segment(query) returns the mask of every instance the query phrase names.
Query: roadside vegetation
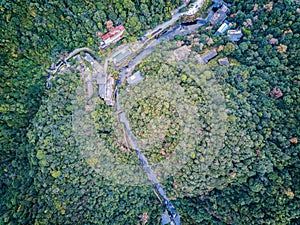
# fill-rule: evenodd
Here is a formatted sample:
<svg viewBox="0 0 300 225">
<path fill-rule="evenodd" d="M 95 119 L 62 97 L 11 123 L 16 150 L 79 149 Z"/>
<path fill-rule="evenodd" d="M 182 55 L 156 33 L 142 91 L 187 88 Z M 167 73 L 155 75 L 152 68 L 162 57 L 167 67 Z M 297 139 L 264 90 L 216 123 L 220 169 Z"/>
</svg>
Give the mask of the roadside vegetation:
<svg viewBox="0 0 300 225">
<path fill-rule="evenodd" d="M 233 3 L 231 10 L 232 15 L 228 20 L 233 23 L 233 28 L 239 28 L 243 29 L 244 37 L 237 43 L 231 43 L 226 36 L 214 37 L 217 26 L 210 30 L 202 29 L 198 34 L 194 34 L 192 38 L 186 37 L 182 38 L 185 44 L 192 45 L 195 51 L 201 53 L 207 49 L 217 48 L 219 55 L 209 63 L 219 83 L 222 87 L 227 104 L 228 118 L 231 129 L 227 130 L 226 136 L 234 138 L 224 144 L 232 150 L 231 156 L 233 169 L 230 173 L 233 182 L 225 187 L 217 188 L 198 198 L 185 198 L 182 202 L 183 206 L 189 205 L 189 212 L 191 224 L 217 224 L 221 223 L 234 224 L 296 224 L 299 220 L 299 181 L 299 113 L 299 61 L 300 36 L 299 23 L 300 5 L 293 1 L 270 2 L 264 1 L 257 2 L 253 1 L 242 2 L 238 1 L 227 1 Z M 230 66 L 219 66 L 217 60 L 223 57 L 229 57 Z M 243 160 L 240 164 L 234 160 L 238 154 L 243 155 L 236 158 Z M 195 205 L 205 206 L 196 209 Z M 218 161 L 214 166 L 220 166 Z M 213 43 L 208 39 L 212 37 Z M 204 43 L 203 47 L 198 43 Z"/>
</svg>

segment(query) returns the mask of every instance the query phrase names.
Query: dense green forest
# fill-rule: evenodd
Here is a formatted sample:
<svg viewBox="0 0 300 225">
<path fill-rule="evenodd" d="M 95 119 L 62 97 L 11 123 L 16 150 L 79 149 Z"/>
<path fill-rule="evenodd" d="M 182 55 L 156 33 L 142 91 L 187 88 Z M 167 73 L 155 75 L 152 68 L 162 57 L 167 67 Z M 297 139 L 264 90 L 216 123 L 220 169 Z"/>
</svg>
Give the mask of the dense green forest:
<svg viewBox="0 0 300 225">
<path fill-rule="evenodd" d="M 214 37 L 217 26 L 210 31 L 202 30 L 191 39 L 187 37 L 183 38 L 186 44 L 192 44 L 195 50 L 201 54 L 198 41 L 203 42 L 206 48 L 216 48 L 220 51 L 217 59 L 227 56 L 232 65 L 227 67 L 219 66 L 216 59 L 209 63 L 215 74 L 217 80 L 222 87 L 226 100 L 226 107 L 229 111 L 228 118 L 232 128 L 226 137 L 234 136 L 232 140 L 225 145 L 233 150 L 232 161 L 234 169 L 230 173 L 231 177 L 235 177 L 234 181 L 225 188 L 218 188 L 199 198 L 188 198 L 183 201 L 194 213 L 190 219 L 198 223 L 261 224 L 299 224 L 300 211 L 299 200 L 300 183 L 299 168 L 299 122 L 300 116 L 299 105 L 300 95 L 299 91 L 300 27 L 299 4 L 294 1 L 280 1 L 276 2 L 258 1 L 250 1 L 244 2 L 234 1 L 231 10 L 232 15 L 228 20 L 233 23 L 233 28 L 239 28 L 243 29 L 244 37 L 236 44 L 229 42 L 226 36 Z M 205 43 L 206 37 L 212 37 L 214 44 Z M 205 216 L 208 211 L 213 219 L 214 223 Z M 280 90 L 280 95 L 273 95 L 275 88 Z M 236 154 L 243 154 L 242 158 L 234 159 Z M 196 209 L 195 205 L 201 205 L 205 207 Z M 242 144 L 246 138 L 246 144 Z"/>
<path fill-rule="evenodd" d="M 1 103 L 1 119 L 2 117 L 1 130 L 1 159 L 6 159 L 9 155 L 14 153 L 20 140 L 15 136 L 22 137 L 21 129 L 28 125 L 28 118 L 35 114 L 37 108 L 40 103 L 40 99 L 33 96 L 42 96 L 43 92 L 43 85 L 45 74 L 43 73 L 44 69 L 50 66 L 52 62 L 55 62 L 59 56 L 78 47 L 89 46 L 95 50 L 97 50 L 98 41 L 95 34 L 99 31 L 107 32 L 107 28 L 104 25 L 105 21 L 112 20 L 116 24 L 123 24 L 129 33 L 134 37 L 139 37 L 146 30 L 154 26 L 171 17 L 170 11 L 178 6 L 182 1 L 148 1 L 134 2 L 130 0 L 128 1 L 110 1 L 104 2 L 84 1 L 53 1 L 49 2 L 35 1 L 30 1 L 28 5 L 26 1 L 5 1 L 0 4 L 0 13 L 1 17 L 0 24 L 2 30 L 1 39 L 1 94 L 4 98 Z"/>
<path fill-rule="evenodd" d="M 28 142 L 26 135 L 26 129 L 32 119 L 39 108 L 45 89 L 45 68 L 49 67 L 61 55 L 78 47 L 88 46 L 94 50 L 98 50 L 98 41 L 96 37 L 96 31 L 107 32 L 104 22 L 111 19 L 115 24 L 123 24 L 129 33 L 124 41 L 138 37 L 146 30 L 171 17 L 170 11 L 176 8 L 182 1 L 163 1 L 159 0 L 149 1 L 64 1 L 59 1 L 1 1 L 0 6 L 1 47 L 0 52 L 1 61 L 0 66 L 0 93 L 2 97 L 0 101 L 0 126 L 1 196 L 1 221 L 24 224 L 33 218 L 35 210 L 32 206 L 36 203 L 33 197 L 37 194 L 30 188 L 32 175 L 29 175 Z"/>
<path fill-rule="evenodd" d="M 219 56 L 208 64 L 210 69 L 198 65 L 193 60 L 178 62 L 165 61 L 176 47 L 175 42 L 164 43 L 165 51 L 157 50 L 138 67 L 146 78 L 141 84 L 123 88 L 120 92 L 122 106 L 127 110 L 134 134 L 139 139 L 151 164 L 156 166 L 167 192 L 181 215 L 183 224 L 299 224 L 300 212 L 299 110 L 300 96 L 299 90 L 300 78 L 300 4 L 295 1 L 283 0 L 279 1 L 253 0 L 244 1 L 230 0 L 232 16 L 228 18 L 235 28 L 241 28 L 245 36 L 237 43 L 230 42 L 227 36 L 213 36 L 218 26 L 210 30 L 204 28 L 189 36 L 175 38 L 191 46 L 195 52 L 201 54 L 208 49 L 217 48 Z M 0 80 L 0 150 L 1 171 L 0 194 L 0 224 L 158 224 L 162 209 L 159 201 L 140 170 L 135 154 L 125 143 L 113 108 L 107 107 L 99 100 L 93 101 L 94 112 L 85 111 L 85 100 L 81 99 L 82 83 L 75 73 L 67 73 L 56 80 L 52 89 L 45 92 L 45 69 L 61 55 L 78 47 L 88 46 L 97 51 L 96 31 L 107 32 L 103 22 L 111 20 L 116 24 L 122 23 L 127 31 L 125 41 L 132 41 L 146 30 L 171 17 L 170 11 L 180 5 L 182 1 L 141 0 L 130 1 L 49 1 L 4 1 L 0 3 L 1 45 Z M 179 147 L 186 150 L 182 157 L 170 161 L 181 165 L 174 171 L 161 171 L 159 166 L 179 152 Z M 225 56 L 229 58 L 231 66 L 219 66 L 216 60 Z M 131 178 L 138 184 L 130 185 L 126 184 Z M 189 121 L 190 126 L 184 127 L 182 121 Z M 206 43 L 208 37 L 212 37 L 213 43 Z M 131 176 L 126 169 L 137 174 Z M 199 47 L 199 42 L 204 43 L 204 48 Z M 147 140 L 155 144 L 149 147 Z M 105 153 L 113 158 L 105 158 Z M 75 118 L 84 118 L 82 122 Z M 109 168 L 101 168 L 102 164 Z"/>
</svg>

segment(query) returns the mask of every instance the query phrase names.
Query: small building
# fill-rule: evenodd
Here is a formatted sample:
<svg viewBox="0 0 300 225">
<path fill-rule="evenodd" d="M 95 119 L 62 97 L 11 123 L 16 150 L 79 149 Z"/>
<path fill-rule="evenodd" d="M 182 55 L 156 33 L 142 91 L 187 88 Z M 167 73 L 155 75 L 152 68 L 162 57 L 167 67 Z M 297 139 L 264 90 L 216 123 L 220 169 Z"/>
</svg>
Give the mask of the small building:
<svg viewBox="0 0 300 225">
<path fill-rule="evenodd" d="M 229 37 L 230 41 L 237 42 L 242 38 L 243 34 L 241 30 L 228 30 L 227 34 Z"/>
<path fill-rule="evenodd" d="M 111 106 L 115 104 L 114 99 L 113 101 L 113 97 L 114 89 L 113 91 L 114 82 L 114 78 L 112 77 L 108 77 L 107 80 L 105 87 L 105 93 L 104 100 L 106 104 Z"/>
<path fill-rule="evenodd" d="M 105 84 L 99 84 L 98 87 L 98 94 L 100 98 L 104 99 L 105 95 Z"/>
<path fill-rule="evenodd" d="M 223 34 L 228 30 L 230 29 L 230 25 L 228 21 L 225 21 L 218 29 L 215 34 L 217 36 Z"/>
<path fill-rule="evenodd" d="M 220 7 L 212 17 L 210 20 L 210 22 L 213 26 L 214 25 L 218 23 L 221 23 L 226 19 L 227 15 L 228 11 L 229 13 L 229 8 L 225 5 L 223 4 L 221 8 Z"/>
<path fill-rule="evenodd" d="M 105 98 L 105 94 L 107 79 L 106 74 L 99 72 L 98 72 L 96 80 L 96 82 L 98 86 L 98 95 L 101 96 L 99 97 L 103 99 Z"/>
<path fill-rule="evenodd" d="M 95 62 L 95 59 L 92 57 L 93 56 L 88 53 L 85 53 L 85 56 L 83 58 L 87 61 L 92 64 Z"/>
<path fill-rule="evenodd" d="M 129 84 L 136 84 L 144 80 L 144 78 L 141 74 L 140 71 L 135 72 L 133 75 L 132 75 L 127 78 L 128 85 Z"/>
<path fill-rule="evenodd" d="M 221 65 L 227 66 L 228 64 L 229 66 L 229 61 L 227 57 L 223 58 L 218 59 L 218 63 Z"/>
<path fill-rule="evenodd" d="M 171 222 L 170 216 L 169 215 L 167 211 L 164 211 L 162 215 L 161 216 L 161 224 L 164 225 L 172 223 Z"/>
<path fill-rule="evenodd" d="M 213 50 L 207 53 L 202 56 L 201 57 L 201 58 L 203 62 L 203 64 L 206 64 L 212 59 L 218 55 L 217 51 L 214 49 Z"/>
<path fill-rule="evenodd" d="M 104 48 L 108 46 L 113 43 L 115 43 L 121 39 L 122 39 L 122 34 L 124 33 L 125 29 L 123 25 L 120 25 L 114 28 L 110 31 L 104 35 L 102 36 L 101 47 L 102 48 Z"/>
<path fill-rule="evenodd" d="M 114 54 L 112 57 L 112 59 L 115 65 L 119 66 L 123 61 L 124 63 L 124 59 L 125 61 L 127 57 L 131 55 L 131 52 L 129 48 L 124 48 Z"/>
</svg>

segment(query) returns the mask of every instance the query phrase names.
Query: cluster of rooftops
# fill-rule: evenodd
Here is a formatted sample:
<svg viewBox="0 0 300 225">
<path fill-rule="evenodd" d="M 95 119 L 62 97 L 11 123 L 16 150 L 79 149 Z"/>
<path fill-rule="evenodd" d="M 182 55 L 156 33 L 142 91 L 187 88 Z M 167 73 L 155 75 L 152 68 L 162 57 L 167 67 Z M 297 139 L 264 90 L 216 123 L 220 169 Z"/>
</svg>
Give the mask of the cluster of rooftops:
<svg viewBox="0 0 300 225">
<path fill-rule="evenodd" d="M 115 79 L 110 75 L 106 73 L 102 67 L 101 66 L 101 70 L 95 70 L 97 71 L 97 75 L 96 82 L 98 86 L 98 93 L 99 97 L 103 99 L 106 104 L 112 106 L 115 104 L 114 96 L 115 88 Z M 136 84 L 144 80 L 144 78 L 141 74 L 139 70 L 133 74 L 128 76 L 127 79 L 127 83 L 130 84 Z"/>
<path fill-rule="evenodd" d="M 179 61 L 186 60 L 192 52 L 189 46 L 184 45 L 174 50 L 172 59 L 176 61 Z M 214 49 L 210 51 L 201 56 L 198 54 L 195 55 L 195 58 L 197 62 L 204 65 L 208 63 L 211 59 L 215 58 L 218 54 L 216 50 Z M 223 66 L 229 65 L 229 61 L 227 57 L 223 58 L 218 59 L 219 64 Z"/>
<path fill-rule="evenodd" d="M 209 13 L 211 14 L 207 20 L 212 25 L 218 24 L 222 23 L 215 34 L 216 36 L 221 35 L 227 33 L 231 41 L 235 42 L 240 40 L 243 35 L 241 30 L 232 30 L 230 29 L 232 25 L 226 20 L 230 5 L 221 0 L 214 0 L 214 4 L 211 8 L 214 13 Z M 114 86 L 115 81 L 113 77 L 109 75 L 107 75 L 105 69 L 101 68 L 91 55 L 87 53 L 85 59 L 98 68 L 94 71 L 98 71 L 96 82 L 98 86 L 98 95 L 104 100 L 107 105 L 114 105 L 115 103 L 113 99 L 114 97 Z M 125 29 L 123 25 L 119 25 L 115 27 L 111 26 L 108 32 L 102 36 L 102 40 L 100 42 L 100 47 L 105 48 L 111 44 L 116 42 L 122 39 Z M 111 58 L 116 66 L 120 66 L 128 56 L 132 53 L 130 48 L 127 47 L 122 49 L 114 54 Z M 202 64 L 206 64 L 212 59 L 218 55 L 217 51 L 214 49 L 201 56 L 198 54 L 197 61 Z M 130 84 L 135 84 L 140 82 L 144 80 L 144 78 L 139 71 L 138 71 L 126 78 L 129 85 Z M 197 10 L 202 3 L 202 0 L 198 0 L 194 3 L 191 4 L 192 8 L 184 15 L 189 15 L 190 11 Z M 228 58 L 223 58 L 218 60 L 220 65 L 228 65 L 229 63 Z M 174 51 L 174 58 L 180 58 L 180 51 Z M 47 87 L 51 87 L 50 81 L 52 77 L 47 78 Z M 59 69 L 61 65 L 56 65 L 55 73 Z M 59 63 L 64 64 L 60 60 Z"/>
<path fill-rule="evenodd" d="M 222 0 L 213 0 L 214 4 L 211 8 L 216 11 L 215 12 L 209 16 L 208 22 L 212 25 L 214 25 L 222 23 L 222 24 L 219 28 L 215 34 L 216 35 L 224 34 L 227 32 L 228 37 L 229 35 L 230 40 L 235 42 L 240 40 L 243 35 L 242 31 L 240 30 L 230 30 L 230 29 L 232 25 L 227 21 L 226 22 L 227 14 L 228 14 L 230 10 L 229 9 L 230 5 L 226 3 Z M 102 40 L 100 42 L 100 48 L 105 48 L 109 46 L 109 45 L 117 42 L 123 38 L 123 34 L 125 31 L 125 27 L 122 25 L 118 25 L 102 36 Z M 190 16 L 195 14 L 201 6 L 203 1 L 201 0 L 197 0 L 197 1 L 191 4 L 191 8 L 186 12 L 181 15 L 183 15 Z M 149 35 L 153 37 L 153 34 Z M 158 29 L 156 32 L 159 31 Z"/>
<path fill-rule="evenodd" d="M 230 40 L 235 42 L 240 40 L 243 34 L 240 30 L 232 30 L 230 29 L 232 25 L 226 20 L 229 9 L 229 5 L 221 0 L 214 0 L 214 4 L 212 8 L 215 12 L 209 16 L 208 22 L 212 25 L 218 24 L 222 23 L 215 34 L 216 36 L 224 34 L 227 32 Z M 103 68 L 101 69 L 96 68 L 97 74 L 98 95 L 104 100 L 107 105 L 114 105 L 115 103 L 113 99 L 114 95 L 114 86 L 115 81 L 113 77 L 107 75 Z M 100 43 L 100 48 L 105 48 L 111 44 L 116 42 L 122 39 L 125 29 L 123 25 L 119 25 L 111 28 L 108 33 L 104 34 Z M 112 60 L 116 66 L 120 66 L 124 60 L 132 53 L 130 49 L 128 48 L 116 52 L 112 57 Z M 206 64 L 213 58 L 218 55 L 217 51 L 214 49 L 201 56 L 198 55 L 197 59 L 199 63 Z M 140 82 L 144 80 L 144 78 L 139 71 L 138 71 L 126 78 L 128 83 L 129 84 L 135 84 Z M 94 67 L 98 65 L 98 64 L 91 55 L 87 53 L 85 58 L 92 64 L 94 64 Z M 193 7 L 189 11 L 198 9 L 200 4 L 202 4 L 202 0 L 199 0 L 191 5 Z M 223 58 L 218 60 L 220 65 L 229 65 L 229 62 L 227 58 Z M 50 80 L 54 77 L 49 76 L 47 80 L 47 87 L 51 88 Z M 176 50 L 174 56 L 180 58 L 180 51 L 176 52 Z M 62 66 L 60 65 L 56 65 L 54 73 Z M 59 61 L 58 64 L 64 64 L 64 61 Z M 185 14 L 189 16 L 189 13 Z"/>
<path fill-rule="evenodd" d="M 115 104 L 114 96 L 114 92 L 115 80 L 112 75 L 108 74 L 98 61 L 93 58 L 89 53 L 86 53 L 84 59 L 90 63 L 93 67 L 92 73 L 95 78 L 96 83 L 98 87 L 98 94 L 101 99 L 103 99 L 106 104 L 112 106 Z M 139 70 L 133 74 L 129 76 L 128 76 L 127 80 L 128 84 L 136 84 L 144 80 L 144 78 L 141 74 Z"/>
<path fill-rule="evenodd" d="M 218 29 L 215 34 L 217 36 L 224 34 L 227 32 L 227 36 L 229 37 L 230 41 L 237 42 L 243 37 L 243 34 L 241 30 L 236 30 L 230 29 L 232 25 L 232 24 L 227 21 L 225 21 Z"/>
<path fill-rule="evenodd" d="M 220 26 L 215 34 L 216 36 L 224 34 L 227 32 L 227 36 L 229 37 L 230 41 L 236 42 L 240 40 L 242 38 L 243 34 L 241 30 L 240 29 L 236 30 L 230 29 L 232 26 L 233 25 L 226 20 L 226 19 L 229 12 L 229 5 L 222 1 L 215 1 L 213 8 L 217 8 L 217 10 L 210 19 L 210 23 L 213 25 L 219 24 L 222 23 L 222 25 Z"/>
</svg>

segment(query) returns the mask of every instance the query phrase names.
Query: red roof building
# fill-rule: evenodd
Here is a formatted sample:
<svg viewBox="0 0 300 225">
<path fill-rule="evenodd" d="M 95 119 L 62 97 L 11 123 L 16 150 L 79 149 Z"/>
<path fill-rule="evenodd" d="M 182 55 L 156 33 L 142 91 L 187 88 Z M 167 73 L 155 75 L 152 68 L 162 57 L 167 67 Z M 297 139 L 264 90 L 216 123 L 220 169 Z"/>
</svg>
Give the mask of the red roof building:
<svg viewBox="0 0 300 225">
<path fill-rule="evenodd" d="M 103 40 L 102 45 L 106 45 L 107 46 L 111 44 L 112 43 L 116 42 L 121 39 L 122 39 L 122 35 L 125 30 L 124 26 L 122 25 L 120 25 L 114 28 L 110 31 L 104 35 L 102 37 Z"/>
</svg>

